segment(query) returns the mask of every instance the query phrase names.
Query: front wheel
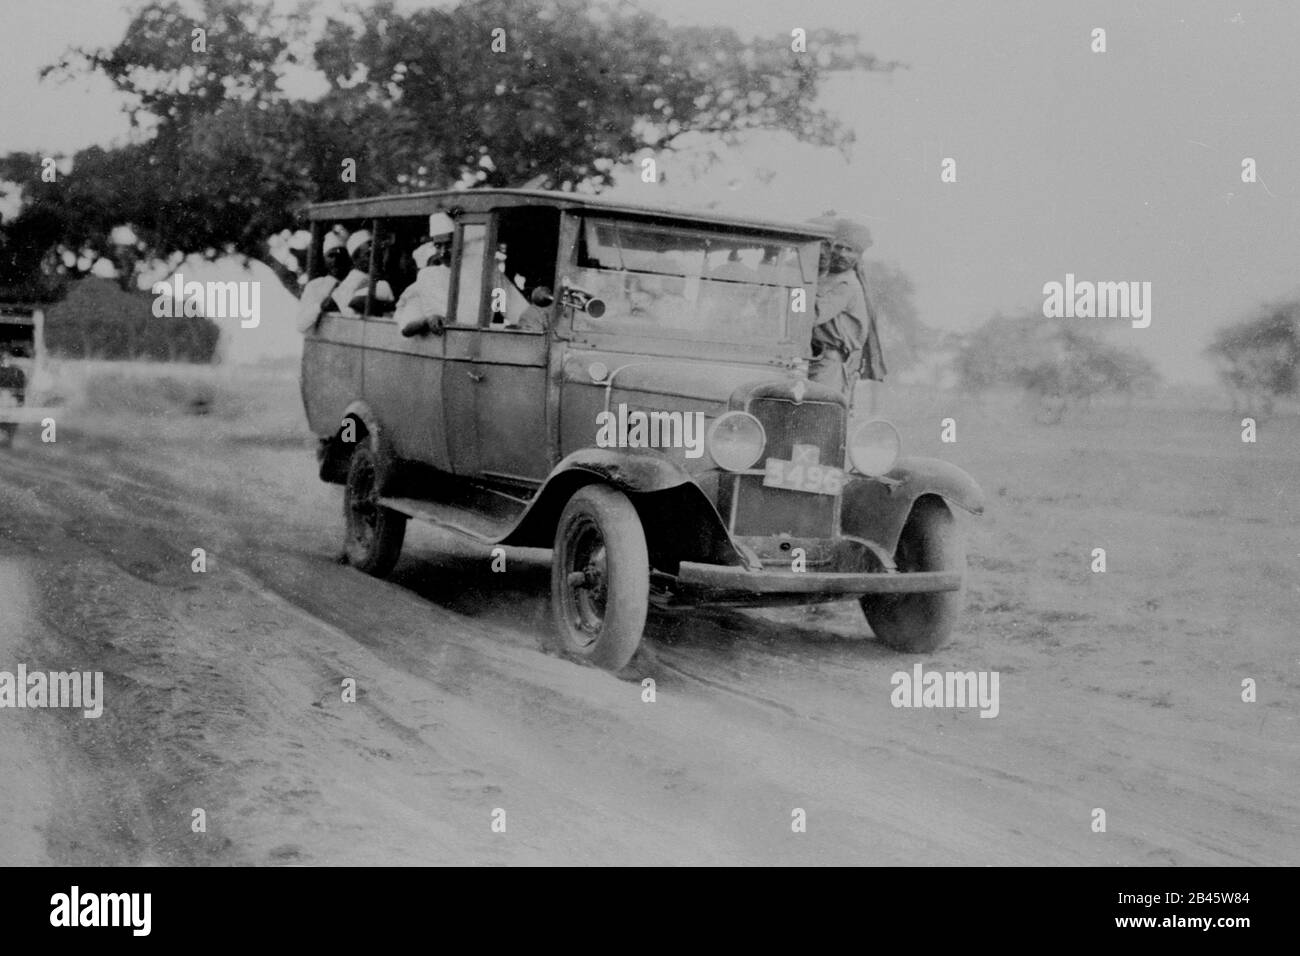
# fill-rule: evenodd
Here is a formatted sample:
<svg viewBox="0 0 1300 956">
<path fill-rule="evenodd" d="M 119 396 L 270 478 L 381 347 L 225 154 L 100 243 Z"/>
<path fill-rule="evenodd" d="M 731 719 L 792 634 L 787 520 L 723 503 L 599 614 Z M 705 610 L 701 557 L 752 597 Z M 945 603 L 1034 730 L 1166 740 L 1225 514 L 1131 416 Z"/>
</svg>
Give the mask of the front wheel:
<svg viewBox="0 0 1300 956">
<path fill-rule="evenodd" d="M 599 484 L 581 488 L 566 505 L 556 531 L 552 564 L 552 612 L 562 654 L 617 673 L 630 661 L 641 641 L 648 610 L 649 588 L 649 561 L 644 529 L 634 507 L 624 494 Z"/>
<path fill-rule="evenodd" d="M 359 444 L 352 454 L 344 490 L 345 550 L 348 563 L 366 573 L 379 577 L 386 576 L 396 564 L 403 543 L 407 519 L 405 515 L 380 506 L 375 451 L 367 444 Z"/>
<path fill-rule="evenodd" d="M 947 643 L 959 615 L 963 601 L 963 590 L 891 595 L 863 595 L 860 603 L 871 629 L 884 644 L 897 650 L 910 653 L 928 653 Z M 965 571 L 965 543 L 952 512 L 941 499 L 923 498 L 916 502 L 902 532 L 895 555 L 898 572 Z"/>
</svg>

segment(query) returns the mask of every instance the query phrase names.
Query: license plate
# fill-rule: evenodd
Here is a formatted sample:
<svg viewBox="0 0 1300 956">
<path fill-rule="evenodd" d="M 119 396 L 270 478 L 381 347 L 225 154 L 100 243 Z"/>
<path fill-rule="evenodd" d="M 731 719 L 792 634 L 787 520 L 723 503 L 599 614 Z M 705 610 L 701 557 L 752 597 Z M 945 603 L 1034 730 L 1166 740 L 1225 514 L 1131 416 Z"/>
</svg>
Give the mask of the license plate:
<svg viewBox="0 0 1300 956">
<path fill-rule="evenodd" d="M 765 472 L 763 482 L 765 486 L 810 493 L 833 495 L 839 495 L 845 483 L 845 473 L 842 468 L 816 463 L 807 463 L 797 460 L 789 461 L 769 457 L 765 463 Z"/>
</svg>

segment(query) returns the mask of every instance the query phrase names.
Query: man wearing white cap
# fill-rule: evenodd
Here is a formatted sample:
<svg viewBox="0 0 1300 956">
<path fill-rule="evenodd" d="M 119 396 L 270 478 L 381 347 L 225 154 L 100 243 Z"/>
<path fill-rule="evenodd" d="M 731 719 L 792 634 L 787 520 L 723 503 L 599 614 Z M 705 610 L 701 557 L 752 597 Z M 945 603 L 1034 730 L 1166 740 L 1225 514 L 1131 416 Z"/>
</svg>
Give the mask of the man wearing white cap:
<svg viewBox="0 0 1300 956">
<path fill-rule="evenodd" d="M 343 241 L 336 232 L 332 231 L 325 235 L 322 248 L 327 274 L 310 280 L 303 289 L 296 317 L 297 329 L 304 334 L 315 326 L 325 306 L 332 306 L 331 295 L 340 282 L 350 273 L 351 261 L 344 247 Z"/>
<path fill-rule="evenodd" d="M 369 277 L 372 243 L 372 236 L 368 230 L 362 229 L 351 234 L 347 239 L 346 247 L 352 261 L 352 269 L 330 296 L 342 315 L 357 316 L 364 310 Z M 392 303 L 394 299 L 392 289 L 386 281 L 381 279 L 374 284 L 373 298 L 376 303 Z"/>
<path fill-rule="evenodd" d="M 413 257 L 419 270 L 415 280 L 402 294 L 397 303 L 394 317 L 404 337 L 441 331 L 447 315 L 450 284 L 450 255 L 454 222 L 444 213 L 435 213 L 430 217 L 429 232 L 430 238 L 415 249 Z"/>
</svg>

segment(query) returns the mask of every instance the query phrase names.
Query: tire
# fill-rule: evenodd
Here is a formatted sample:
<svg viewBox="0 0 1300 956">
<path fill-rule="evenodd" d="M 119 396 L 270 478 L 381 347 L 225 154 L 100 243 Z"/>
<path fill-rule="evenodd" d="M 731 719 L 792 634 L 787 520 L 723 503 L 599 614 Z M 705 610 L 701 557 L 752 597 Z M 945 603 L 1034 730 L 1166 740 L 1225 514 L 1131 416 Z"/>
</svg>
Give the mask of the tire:
<svg viewBox="0 0 1300 956">
<path fill-rule="evenodd" d="M 644 529 L 632 503 L 624 494 L 602 485 L 589 485 L 579 490 L 568 502 L 557 525 L 552 560 L 552 613 L 561 654 L 617 673 L 631 660 L 641 641 L 648 611 L 649 589 L 649 561 Z"/>
<path fill-rule="evenodd" d="M 407 516 L 378 505 L 376 454 L 367 441 L 358 445 L 351 456 L 344 490 L 345 552 L 348 563 L 366 573 L 378 577 L 386 576 L 394 567 L 399 557 L 404 538 Z"/>
<path fill-rule="evenodd" d="M 879 640 L 893 649 L 909 653 L 927 653 L 942 647 L 950 637 L 963 605 L 964 583 L 963 590 L 895 595 L 863 595 L 860 603 L 869 625 Z M 899 572 L 934 571 L 965 571 L 965 542 L 952 512 L 942 500 L 924 496 L 916 502 L 902 532 L 895 555 Z"/>
</svg>

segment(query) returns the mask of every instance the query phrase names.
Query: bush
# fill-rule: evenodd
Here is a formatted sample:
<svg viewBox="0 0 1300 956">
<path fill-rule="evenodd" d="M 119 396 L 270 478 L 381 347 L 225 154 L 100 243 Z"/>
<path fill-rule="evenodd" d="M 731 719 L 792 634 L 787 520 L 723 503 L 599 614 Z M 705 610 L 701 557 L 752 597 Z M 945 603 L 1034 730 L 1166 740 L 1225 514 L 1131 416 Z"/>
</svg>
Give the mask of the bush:
<svg viewBox="0 0 1300 956">
<path fill-rule="evenodd" d="M 219 335 L 219 328 L 206 318 L 191 317 L 161 318 L 152 314 L 154 296 L 145 292 L 123 291 L 114 281 L 91 277 L 71 283 L 66 297 L 46 311 L 45 336 L 47 350 L 54 357 L 89 359 L 142 360 L 200 363 L 211 363 L 215 358 Z"/>
<path fill-rule="evenodd" d="M 998 386 L 1016 386 L 1043 406 L 1047 420 L 1057 421 L 1070 404 L 1088 404 L 1095 396 L 1108 393 L 1129 396 L 1152 389 L 1159 376 L 1147 358 L 1126 352 L 1090 333 L 1034 314 L 1017 317 L 995 316 L 963 338 L 954 366 L 960 385 L 974 393 Z"/>
<path fill-rule="evenodd" d="M 1259 313 L 1218 330 L 1206 351 L 1216 366 L 1220 379 L 1232 394 L 1234 411 L 1249 410 L 1271 415 L 1275 399 L 1296 394 L 1298 389 L 1298 367 L 1300 363 L 1300 301 L 1265 305 Z"/>
</svg>

